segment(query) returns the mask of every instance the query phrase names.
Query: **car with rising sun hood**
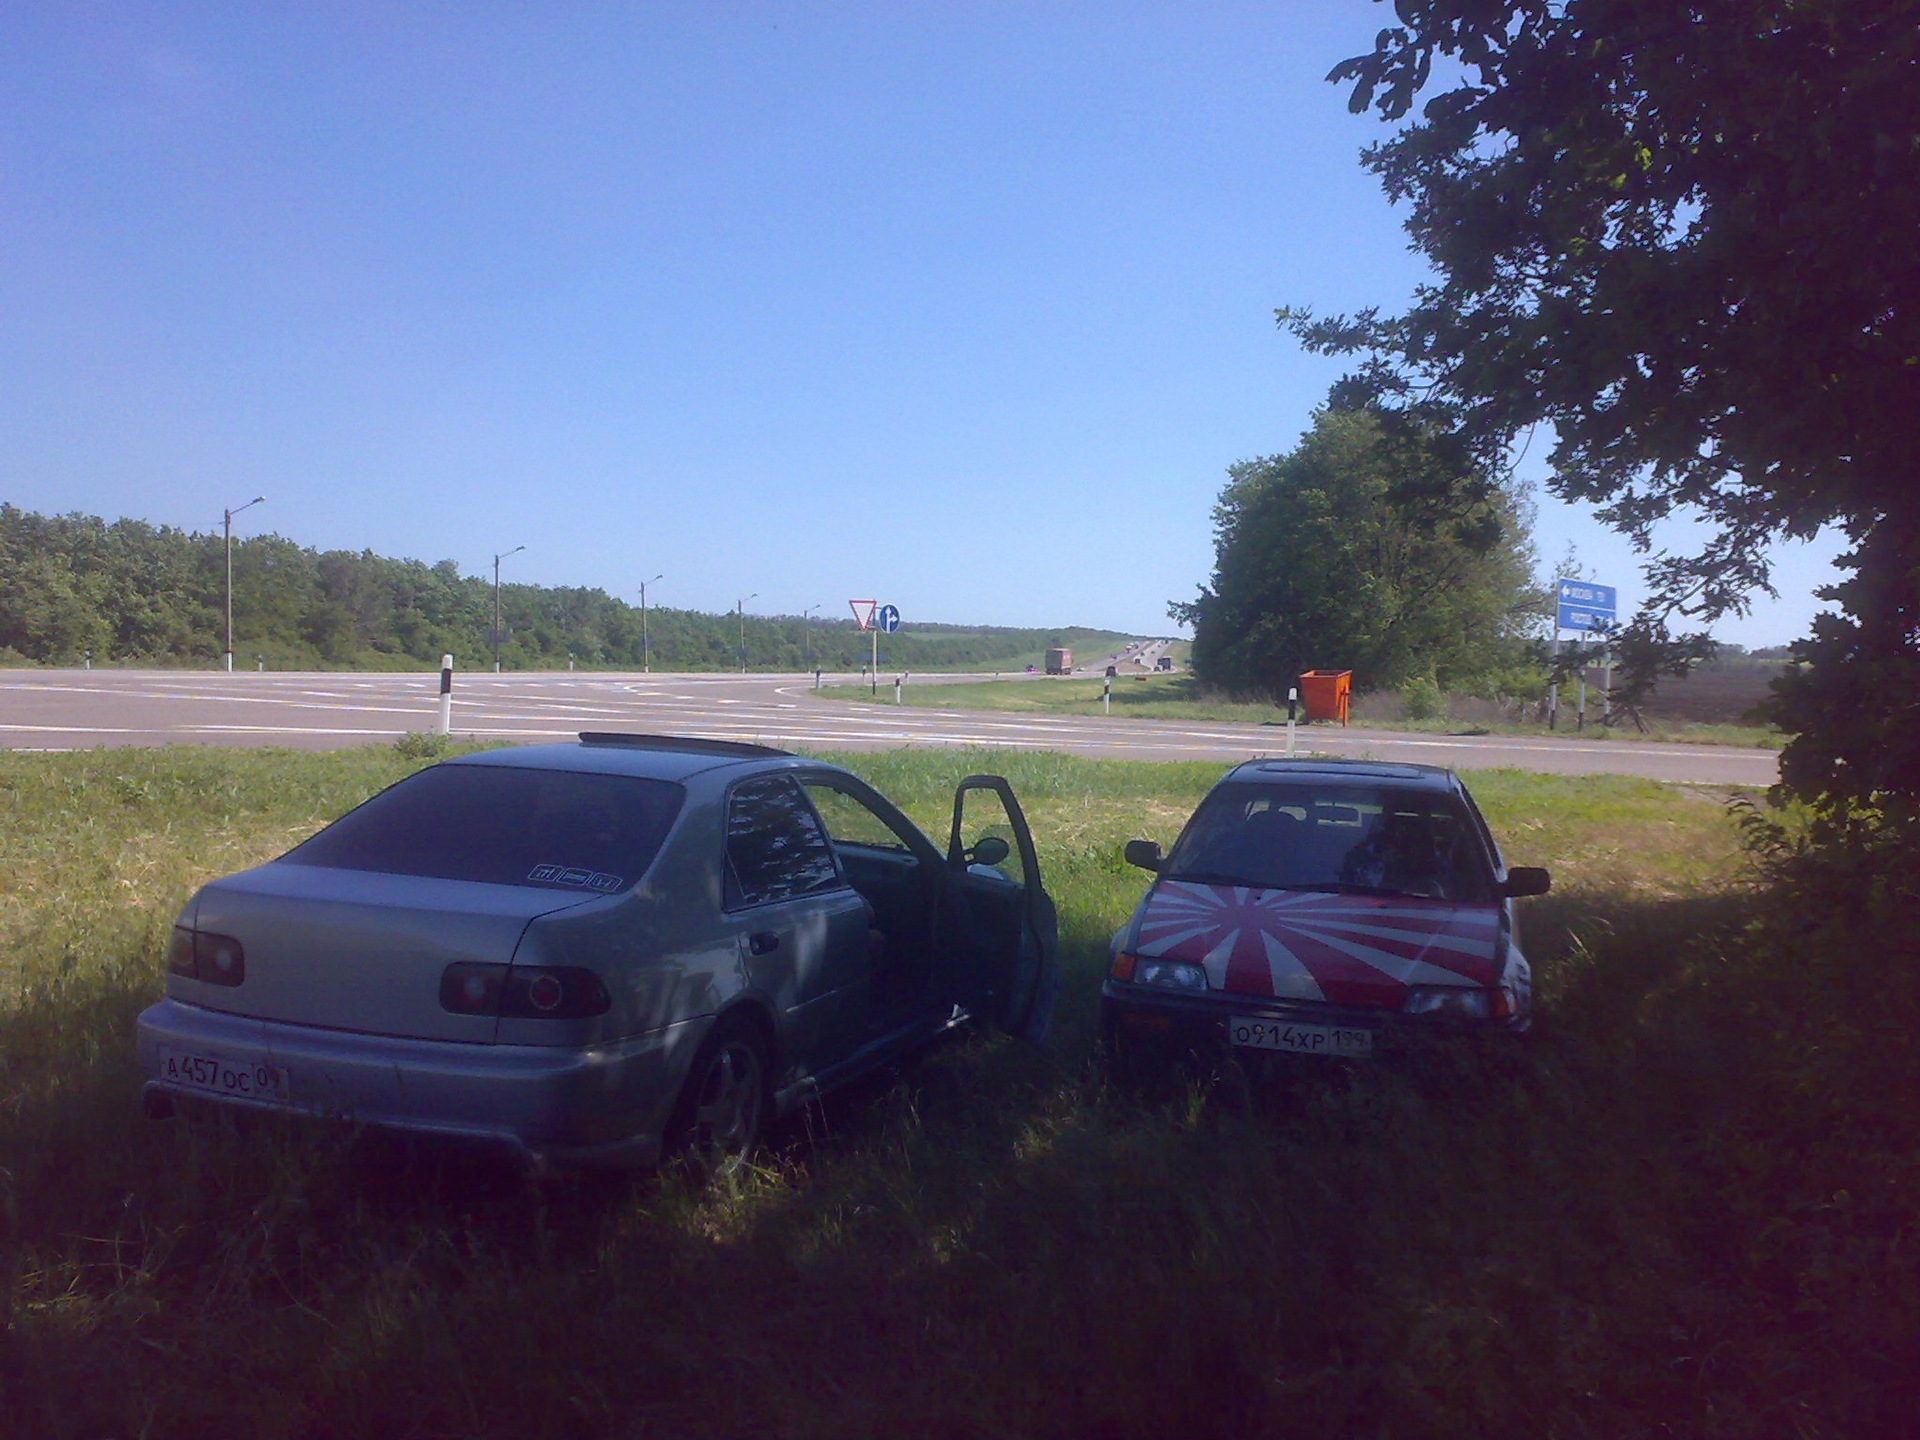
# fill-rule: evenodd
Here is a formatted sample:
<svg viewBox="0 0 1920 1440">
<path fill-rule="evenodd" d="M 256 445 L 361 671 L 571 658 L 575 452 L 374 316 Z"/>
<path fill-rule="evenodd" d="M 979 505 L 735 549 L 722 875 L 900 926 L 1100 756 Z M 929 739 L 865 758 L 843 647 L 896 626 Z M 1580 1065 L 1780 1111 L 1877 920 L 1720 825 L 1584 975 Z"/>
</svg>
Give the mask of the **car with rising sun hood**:
<svg viewBox="0 0 1920 1440">
<path fill-rule="evenodd" d="M 1532 1021 L 1531 971 L 1519 943 L 1516 899 L 1548 891 L 1545 869 L 1509 866 L 1460 777 L 1438 767 L 1320 759 L 1272 759 L 1238 765 L 1207 794 L 1168 853 L 1148 839 L 1128 842 L 1126 860 L 1156 875 L 1125 927 L 1115 936 L 1102 993 L 1102 1028 L 1110 1053 L 1119 1056 L 1178 1042 L 1198 1049 L 1368 1059 L 1387 1042 L 1447 1033 L 1524 1034 Z"/>
</svg>

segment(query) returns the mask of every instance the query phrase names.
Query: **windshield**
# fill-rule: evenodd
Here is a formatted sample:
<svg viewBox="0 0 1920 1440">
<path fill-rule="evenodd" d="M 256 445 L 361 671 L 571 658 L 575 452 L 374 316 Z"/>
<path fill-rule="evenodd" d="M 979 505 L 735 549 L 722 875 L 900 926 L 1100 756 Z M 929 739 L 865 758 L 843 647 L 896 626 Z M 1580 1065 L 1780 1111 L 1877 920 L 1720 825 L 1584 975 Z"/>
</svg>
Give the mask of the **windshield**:
<svg viewBox="0 0 1920 1440">
<path fill-rule="evenodd" d="M 1292 782 L 1285 785 L 1236 784 L 1217 787 L 1194 814 L 1161 870 L 1164 878 L 1251 887 L 1400 895 L 1481 903 L 1492 898 L 1491 873 L 1467 816 L 1453 796 L 1361 784 Z"/>
<path fill-rule="evenodd" d="M 282 863 L 598 893 L 617 893 L 631 887 L 650 865 L 685 795 L 679 784 L 635 777 L 477 765 L 442 765 L 423 770 L 367 801 L 283 857 Z"/>
</svg>

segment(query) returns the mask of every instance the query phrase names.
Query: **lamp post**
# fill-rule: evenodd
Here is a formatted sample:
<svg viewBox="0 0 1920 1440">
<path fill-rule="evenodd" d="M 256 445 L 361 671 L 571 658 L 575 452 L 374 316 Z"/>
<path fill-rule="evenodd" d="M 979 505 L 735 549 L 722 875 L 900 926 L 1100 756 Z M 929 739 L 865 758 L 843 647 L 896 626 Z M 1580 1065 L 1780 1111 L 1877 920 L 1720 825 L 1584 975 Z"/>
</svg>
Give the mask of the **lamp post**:
<svg viewBox="0 0 1920 1440">
<path fill-rule="evenodd" d="M 650 645 L 648 633 L 647 608 L 647 600 L 646 596 L 647 586 L 660 580 L 663 576 L 658 574 L 648 580 L 641 582 L 639 587 L 641 603 L 643 650 L 643 673 L 650 673 Z"/>
<path fill-rule="evenodd" d="M 494 622 L 492 635 L 494 655 L 493 671 L 500 674 L 502 633 L 500 565 L 503 559 L 523 551 L 526 547 L 522 544 L 507 552 L 495 554 L 493 558 L 494 580 Z"/>
<path fill-rule="evenodd" d="M 817 603 L 804 609 L 802 613 L 803 623 L 803 664 L 811 669 L 812 655 L 810 640 L 810 614 L 814 610 L 822 607 Z"/>
<path fill-rule="evenodd" d="M 225 617 L 224 669 L 228 672 L 233 670 L 232 569 L 232 522 L 235 515 L 263 501 L 265 497 L 257 497 L 239 507 L 224 510 L 226 590 Z"/>
<path fill-rule="evenodd" d="M 746 672 L 746 648 L 744 642 L 744 604 L 747 599 L 757 598 L 757 592 L 740 599 L 737 603 L 737 613 L 739 624 L 739 662 L 741 674 Z"/>
</svg>

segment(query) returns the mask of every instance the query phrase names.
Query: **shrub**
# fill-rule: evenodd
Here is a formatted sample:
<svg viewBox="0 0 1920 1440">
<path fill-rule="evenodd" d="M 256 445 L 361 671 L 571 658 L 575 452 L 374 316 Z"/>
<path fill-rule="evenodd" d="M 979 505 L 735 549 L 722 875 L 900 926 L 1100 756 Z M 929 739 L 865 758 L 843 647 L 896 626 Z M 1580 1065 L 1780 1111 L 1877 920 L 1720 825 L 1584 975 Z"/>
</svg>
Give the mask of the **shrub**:
<svg viewBox="0 0 1920 1440">
<path fill-rule="evenodd" d="M 1433 677 L 1414 677 L 1401 687 L 1400 694 L 1403 716 L 1410 720 L 1427 720 L 1443 717 L 1447 711 L 1447 700 Z"/>
<path fill-rule="evenodd" d="M 394 741 L 393 750 L 402 757 L 411 760 L 436 760 L 450 753 L 455 744 L 452 737 L 432 732 L 408 732 Z"/>
</svg>

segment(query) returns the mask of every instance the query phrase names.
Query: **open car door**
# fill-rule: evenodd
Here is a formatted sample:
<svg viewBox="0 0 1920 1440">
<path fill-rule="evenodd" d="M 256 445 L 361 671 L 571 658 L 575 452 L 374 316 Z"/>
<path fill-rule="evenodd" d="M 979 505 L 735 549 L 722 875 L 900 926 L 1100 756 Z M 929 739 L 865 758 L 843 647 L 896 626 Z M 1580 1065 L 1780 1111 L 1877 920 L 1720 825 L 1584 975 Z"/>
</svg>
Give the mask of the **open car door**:
<svg viewBox="0 0 1920 1440">
<path fill-rule="evenodd" d="M 1050 1025 L 1057 985 L 1057 914 L 1043 886 L 1030 831 L 1010 784 L 1001 776 L 972 775 L 963 780 L 956 790 L 946 869 L 942 944 L 946 973 L 954 979 L 958 1001 L 978 1019 L 1034 1044 L 1043 1040 Z"/>
</svg>

